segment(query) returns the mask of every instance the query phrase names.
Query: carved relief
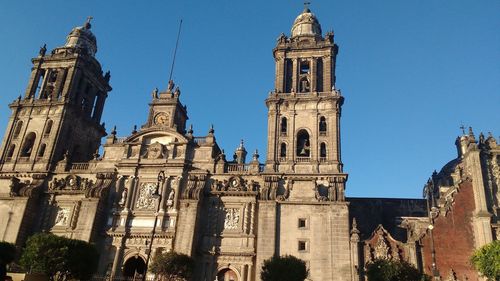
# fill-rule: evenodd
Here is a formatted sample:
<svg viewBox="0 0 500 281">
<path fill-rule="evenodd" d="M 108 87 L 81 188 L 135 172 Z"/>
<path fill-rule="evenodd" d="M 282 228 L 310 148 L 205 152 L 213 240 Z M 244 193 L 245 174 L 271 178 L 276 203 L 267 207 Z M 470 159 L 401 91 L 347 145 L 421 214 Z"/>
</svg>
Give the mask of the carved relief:
<svg viewBox="0 0 500 281">
<path fill-rule="evenodd" d="M 67 207 L 60 208 L 59 206 L 55 219 L 54 226 L 67 226 L 69 223 L 71 208 Z"/>
<path fill-rule="evenodd" d="M 240 220 L 240 212 L 238 208 L 224 208 L 225 215 L 224 228 L 226 230 L 233 230 L 238 228 L 238 224 Z"/>
<path fill-rule="evenodd" d="M 136 208 L 139 210 L 154 210 L 157 199 L 153 197 L 153 195 L 157 187 L 157 183 L 142 183 L 139 192 L 139 196 L 136 202 Z"/>
<path fill-rule="evenodd" d="M 92 187 L 94 184 L 93 180 L 85 178 L 82 178 L 78 176 L 74 175 L 70 175 L 64 178 L 60 178 L 54 177 L 54 179 L 50 182 L 49 183 L 49 189 L 50 191 L 59 190 L 86 190 Z"/>
<path fill-rule="evenodd" d="M 146 158 L 149 159 L 158 159 L 163 157 L 164 155 L 164 147 L 161 143 L 157 142 L 154 143 L 149 145 L 149 146 L 146 153 Z"/>
</svg>

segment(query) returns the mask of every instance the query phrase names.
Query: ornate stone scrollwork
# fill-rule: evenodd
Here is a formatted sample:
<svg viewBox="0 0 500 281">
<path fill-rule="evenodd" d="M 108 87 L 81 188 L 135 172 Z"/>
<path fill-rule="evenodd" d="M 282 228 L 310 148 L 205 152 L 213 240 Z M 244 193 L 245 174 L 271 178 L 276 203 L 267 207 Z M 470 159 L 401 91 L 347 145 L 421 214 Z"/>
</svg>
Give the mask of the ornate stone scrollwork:
<svg viewBox="0 0 500 281">
<path fill-rule="evenodd" d="M 142 183 L 139 190 L 139 196 L 136 202 L 136 208 L 139 210 L 151 210 L 155 208 L 155 204 L 157 200 L 153 197 L 153 195 L 157 187 L 157 183 Z"/>
<path fill-rule="evenodd" d="M 236 208 L 224 208 L 225 215 L 224 228 L 226 230 L 233 230 L 238 228 L 238 226 L 240 219 L 240 209 Z"/>
<path fill-rule="evenodd" d="M 164 157 L 164 147 L 161 143 L 157 142 L 154 143 L 149 145 L 149 146 L 146 153 L 146 158 L 149 159 L 158 159 Z"/>
<path fill-rule="evenodd" d="M 75 175 L 68 175 L 67 177 L 63 178 L 59 178 L 55 177 L 49 184 L 49 189 L 50 191 L 61 190 L 87 190 L 87 189 L 92 187 L 94 183 L 91 179 L 83 178 L 80 177 Z"/>
<path fill-rule="evenodd" d="M 291 190 L 293 184 L 293 180 L 289 179 L 286 179 L 285 181 L 284 179 L 283 192 L 284 193 L 277 195 L 276 199 L 279 201 L 284 201 L 288 199 L 290 194 L 290 190 Z"/>
</svg>

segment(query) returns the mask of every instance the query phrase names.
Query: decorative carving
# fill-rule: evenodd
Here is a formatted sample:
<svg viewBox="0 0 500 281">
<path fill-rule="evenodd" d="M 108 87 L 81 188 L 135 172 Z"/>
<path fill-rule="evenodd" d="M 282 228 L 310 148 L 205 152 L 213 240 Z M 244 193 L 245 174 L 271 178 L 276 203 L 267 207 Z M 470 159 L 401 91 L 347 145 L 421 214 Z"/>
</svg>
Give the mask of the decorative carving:
<svg viewBox="0 0 500 281">
<path fill-rule="evenodd" d="M 157 201 L 153 196 L 154 193 L 157 187 L 157 183 L 143 183 L 140 188 L 139 192 L 139 196 L 136 202 L 136 208 L 139 210 L 150 210 L 154 209 L 156 201 Z"/>
<path fill-rule="evenodd" d="M 158 159 L 163 157 L 164 155 L 164 148 L 162 144 L 158 142 L 156 142 L 154 143 L 149 145 L 148 149 L 147 150 L 147 158 L 150 159 Z"/>
<path fill-rule="evenodd" d="M 65 178 L 61 178 L 59 179 L 55 177 L 49 184 L 49 190 L 53 191 L 56 190 L 86 190 L 92 187 L 94 183 L 93 182 L 92 180 L 85 178 L 82 179 L 81 177 L 74 175 L 70 175 Z"/>
<path fill-rule="evenodd" d="M 328 197 L 321 194 L 320 191 L 320 187 L 315 179 L 314 181 L 313 179 L 314 186 L 315 196 L 317 200 L 321 202 L 322 201 L 328 201 Z"/>
<path fill-rule="evenodd" d="M 291 187 L 292 189 L 293 180 L 287 179 L 284 182 L 284 190 L 283 194 L 277 195 L 277 200 L 280 201 L 284 201 L 288 199 L 289 198 Z"/>
<path fill-rule="evenodd" d="M 238 208 L 224 208 L 225 215 L 224 228 L 226 230 L 230 230 L 237 229 L 240 218 L 240 212 Z"/>
<path fill-rule="evenodd" d="M 383 232 L 380 228 L 377 232 L 378 238 L 377 244 L 374 248 L 374 257 L 377 259 L 386 259 L 390 260 L 392 257 L 390 252 L 390 248 L 388 245 L 388 243 L 385 238 Z"/>
<path fill-rule="evenodd" d="M 11 183 L 9 186 L 10 190 L 9 194 L 11 198 L 12 197 L 19 196 L 19 191 L 21 187 L 20 185 L 20 181 L 18 178 L 14 177 L 11 178 Z"/>
<path fill-rule="evenodd" d="M 58 210 L 55 219 L 54 226 L 67 226 L 69 223 L 71 209 L 69 207 L 65 207 L 63 208 L 58 208 Z"/>
</svg>

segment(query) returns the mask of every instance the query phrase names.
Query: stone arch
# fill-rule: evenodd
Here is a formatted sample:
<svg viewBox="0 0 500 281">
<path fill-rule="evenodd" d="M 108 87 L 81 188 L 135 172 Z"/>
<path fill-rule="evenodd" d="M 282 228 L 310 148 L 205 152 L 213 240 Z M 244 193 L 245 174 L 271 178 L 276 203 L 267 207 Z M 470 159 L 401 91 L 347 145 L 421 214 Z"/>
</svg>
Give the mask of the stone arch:
<svg viewBox="0 0 500 281">
<path fill-rule="evenodd" d="M 135 252 L 124 257 L 124 262 L 122 266 L 122 275 L 125 277 L 133 278 L 135 277 L 142 276 L 147 273 L 145 262 L 145 258 L 141 255 L 139 253 Z"/>
<path fill-rule="evenodd" d="M 15 144 L 11 144 L 9 147 L 7 154 L 7 158 L 9 158 L 9 159 L 13 157 L 16 146 Z"/>
<path fill-rule="evenodd" d="M 311 147 L 310 136 L 310 132 L 306 129 L 302 128 L 297 131 L 296 138 L 296 156 L 301 157 L 309 157 L 311 156 L 311 152 L 310 147 Z"/>
<path fill-rule="evenodd" d="M 21 120 L 20 120 L 16 122 L 16 125 L 14 133 L 14 138 L 18 137 L 21 131 L 23 125 L 23 121 Z"/>
<path fill-rule="evenodd" d="M 51 132 L 53 125 L 53 120 L 51 120 L 49 119 L 46 123 L 45 129 L 44 131 L 44 135 L 49 135 Z"/>
<path fill-rule="evenodd" d="M 285 142 L 281 142 L 280 147 L 279 154 L 281 158 L 286 158 L 287 156 L 287 143 Z"/>
<path fill-rule="evenodd" d="M 218 267 L 216 275 L 216 280 L 221 281 L 241 281 L 243 280 L 241 275 L 239 271 L 233 266 L 229 265 L 225 265 L 225 266 Z M 235 279 L 229 279 L 233 274 L 234 278 Z M 228 277 L 228 279 L 227 280 L 223 277 Z"/>
<path fill-rule="evenodd" d="M 32 153 L 34 144 L 35 144 L 36 134 L 33 132 L 31 132 L 27 134 L 24 140 L 23 145 L 21 151 L 21 157 L 30 157 Z"/>
<path fill-rule="evenodd" d="M 322 133 L 326 133 L 327 131 L 327 123 L 326 118 L 325 116 L 321 116 L 319 122 L 318 127 L 319 125 L 319 132 Z"/>
<path fill-rule="evenodd" d="M 280 132 L 281 134 L 285 134 L 286 135 L 288 127 L 288 125 L 287 118 L 283 116 L 281 119 L 280 126 Z"/>
<path fill-rule="evenodd" d="M 321 142 L 320 147 L 319 153 L 321 158 L 326 158 L 328 154 L 328 152 L 327 147 L 328 147 L 326 142 Z"/>
<path fill-rule="evenodd" d="M 41 144 L 41 145 L 38 151 L 38 155 L 36 156 L 40 157 L 43 157 L 45 153 L 46 148 L 46 144 L 45 143 Z"/>
</svg>

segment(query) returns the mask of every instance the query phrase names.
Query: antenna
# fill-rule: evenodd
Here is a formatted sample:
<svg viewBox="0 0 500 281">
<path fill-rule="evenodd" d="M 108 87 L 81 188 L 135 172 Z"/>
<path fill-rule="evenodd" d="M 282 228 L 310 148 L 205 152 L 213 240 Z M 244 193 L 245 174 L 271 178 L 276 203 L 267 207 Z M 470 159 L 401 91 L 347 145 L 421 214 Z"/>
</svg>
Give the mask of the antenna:
<svg viewBox="0 0 500 281">
<path fill-rule="evenodd" d="M 179 27 L 174 52 L 172 63 L 170 71 L 170 73 L 168 81 L 172 81 L 171 80 L 173 73 L 174 66 L 176 57 L 176 54 L 178 46 L 181 30 L 182 23 L 182 19 L 181 18 L 179 25 Z"/>
</svg>

